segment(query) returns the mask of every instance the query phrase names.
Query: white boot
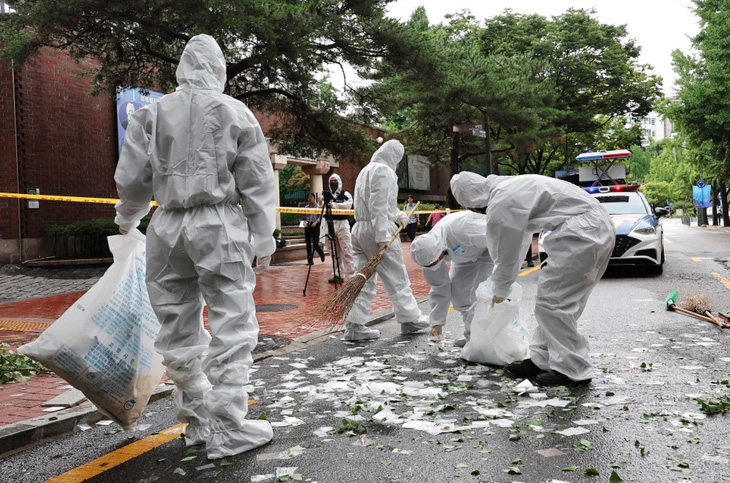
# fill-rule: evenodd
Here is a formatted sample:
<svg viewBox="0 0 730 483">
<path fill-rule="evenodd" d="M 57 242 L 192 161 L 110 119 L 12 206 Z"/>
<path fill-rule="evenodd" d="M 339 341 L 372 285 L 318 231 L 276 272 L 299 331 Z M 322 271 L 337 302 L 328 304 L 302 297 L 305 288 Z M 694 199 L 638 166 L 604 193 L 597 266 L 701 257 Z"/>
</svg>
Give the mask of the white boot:
<svg viewBox="0 0 730 483">
<path fill-rule="evenodd" d="M 372 329 L 365 326 L 351 326 L 345 328 L 343 340 L 348 341 L 356 341 L 376 339 L 380 338 L 380 332 L 376 329 Z"/>
</svg>

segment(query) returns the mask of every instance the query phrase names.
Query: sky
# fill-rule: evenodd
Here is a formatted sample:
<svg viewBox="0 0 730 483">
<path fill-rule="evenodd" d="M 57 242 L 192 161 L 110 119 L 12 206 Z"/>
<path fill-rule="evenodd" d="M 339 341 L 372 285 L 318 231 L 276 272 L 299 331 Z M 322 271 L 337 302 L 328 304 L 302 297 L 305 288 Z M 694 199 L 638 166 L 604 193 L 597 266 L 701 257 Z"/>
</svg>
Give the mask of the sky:
<svg viewBox="0 0 730 483">
<path fill-rule="evenodd" d="M 405 21 L 418 6 L 425 6 L 430 24 L 437 24 L 445 21 L 444 15 L 458 12 L 467 9 L 479 20 L 497 15 L 508 8 L 517 13 L 531 14 L 535 13 L 549 18 L 563 13 L 570 8 L 595 9 L 597 18 L 603 23 L 616 25 L 623 24 L 627 25 L 628 37 L 634 39 L 641 48 L 639 62 L 652 65 L 655 69 L 650 72 L 664 78 L 663 87 L 666 96 L 674 95 L 676 75 L 673 71 L 671 55 L 673 50 L 678 49 L 686 53 L 690 53 L 690 39 L 699 32 L 698 20 L 692 10 L 694 4 L 689 0 L 426 0 L 396 0 L 387 7 L 387 16 Z"/>
</svg>

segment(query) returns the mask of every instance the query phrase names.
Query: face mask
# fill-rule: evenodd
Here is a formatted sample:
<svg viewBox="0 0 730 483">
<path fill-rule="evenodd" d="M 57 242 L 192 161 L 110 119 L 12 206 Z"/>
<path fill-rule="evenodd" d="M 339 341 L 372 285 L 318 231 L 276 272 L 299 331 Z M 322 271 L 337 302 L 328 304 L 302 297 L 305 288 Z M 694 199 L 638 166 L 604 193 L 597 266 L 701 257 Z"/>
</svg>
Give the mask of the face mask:
<svg viewBox="0 0 730 483">
<path fill-rule="evenodd" d="M 338 187 L 339 186 L 337 182 L 331 182 L 329 185 L 332 192 L 333 192 L 337 191 Z"/>
<path fill-rule="evenodd" d="M 443 264 L 446 259 L 446 252 L 444 252 L 440 259 L 432 265 L 425 267 L 421 267 L 425 270 L 429 270 L 434 271 L 438 270 L 441 265 Z"/>
</svg>

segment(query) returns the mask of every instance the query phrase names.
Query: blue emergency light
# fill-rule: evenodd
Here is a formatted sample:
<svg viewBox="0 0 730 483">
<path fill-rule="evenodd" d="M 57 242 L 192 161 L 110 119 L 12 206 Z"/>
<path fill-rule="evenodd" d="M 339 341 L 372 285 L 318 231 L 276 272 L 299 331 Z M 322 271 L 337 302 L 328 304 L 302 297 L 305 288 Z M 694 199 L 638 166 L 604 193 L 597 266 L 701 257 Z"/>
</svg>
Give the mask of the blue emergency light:
<svg viewBox="0 0 730 483">
<path fill-rule="evenodd" d="M 588 187 L 584 188 L 587 192 L 592 194 L 594 193 L 623 192 L 634 191 L 638 191 L 641 185 L 635 184 L 631 185 L 624 185 L 602 186 L 596 186 Z"/>
<path fill-rule="evenodd" d="M 579 154 L 576 158 L 576 161 L 581 162 L 590 162 L 604 160 L 611 160 L 626 159 L 632 156 L 631 151 L 624 149 L 619 150 L 606 151 L 594 152 L 587 152 Z"/>
</svg>

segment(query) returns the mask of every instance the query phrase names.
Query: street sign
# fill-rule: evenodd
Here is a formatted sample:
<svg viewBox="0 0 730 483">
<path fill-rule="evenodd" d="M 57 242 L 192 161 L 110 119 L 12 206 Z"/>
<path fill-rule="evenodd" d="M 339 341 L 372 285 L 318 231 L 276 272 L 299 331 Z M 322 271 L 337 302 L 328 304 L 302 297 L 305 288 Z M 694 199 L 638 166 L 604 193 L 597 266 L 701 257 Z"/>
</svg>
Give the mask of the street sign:
<svg viewBox="0 0 730 483">
<path fill-rule="evenodd" d="M 704 188 L 705 186 L 705 182 L 703 180 L 699 180 L 697 183 L 697 186 L 700 188 Z"/>
<path fill-rule="evenodd" d="M 453 132 L 467 132 L 472 131 L 472 130 L 477 128 L 481 128 L 482 127 L 474 124 L 462 124 L 460 125 L 454 125 L 452 129 L 453 129 Z"/>
<path fill-rule="evenodd" d="M 486 138 L 486 131 L 484 130 L 477 129 L 473 129 L 472 132 L 473 135 L 479 137 Z"/>
</svg>

